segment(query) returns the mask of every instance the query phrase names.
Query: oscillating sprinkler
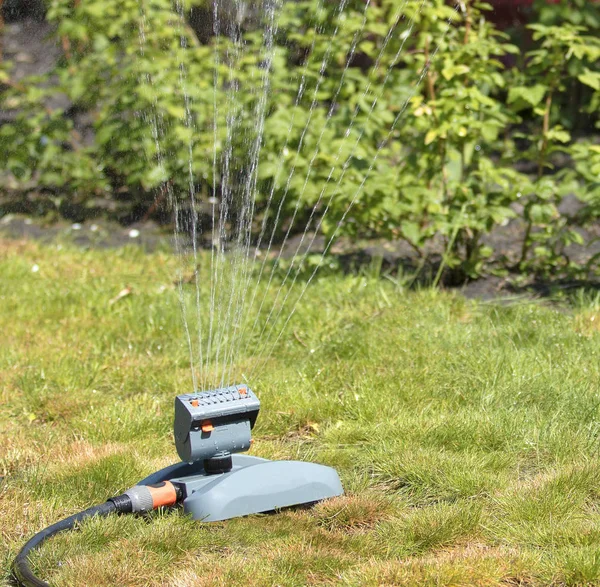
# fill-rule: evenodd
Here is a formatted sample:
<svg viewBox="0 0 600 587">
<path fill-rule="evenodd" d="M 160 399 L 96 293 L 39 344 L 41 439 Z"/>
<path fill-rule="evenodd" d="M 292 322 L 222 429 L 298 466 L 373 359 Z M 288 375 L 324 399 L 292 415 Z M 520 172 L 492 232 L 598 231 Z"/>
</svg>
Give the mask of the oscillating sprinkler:
<svg viewBox="0 0 600 587">
<path fill-rule="evenodd" d="M 337 472 L 332 468 L 313 463 L 298 461 L 272 461 L 239 453 L 248 451 L 252 443 L 251 433 L 259 413 L 260 401 L 247 385 L 236 385 L 203 392 L 179 395 L 175 400 L 174 435 L 176 449 L 182 462 L 157 471 L 121 495 L 110 499 L 106 503 L 90 508 L 57 523 L 40 532 L 28 541 L 15 559 L 13 567 L 15 576 L 23 586 L 48 587 L 47 583 L 37 578 L 29 568 L 28 554 L 46 539 L 94 515 L 107 515 L 113 512 L 126 513 L 146 512 L 159 507 L 183 503 L 184 512 L 191 515 L 193 519 L 208 522 L 217 521 L 294 506 L 312 503 L 343 494 L 343 489 Z"/>
<path fill-rule="evenodd" d="M 252 445 L 251 432 L 259 413 L 260 401 L 247 385 L 237 385 L 200 393 L 179 395 L 175 400 L 174 435 L 177 452 L 183 462 L 159 471 L 140 482 L 141 487 L 169 480 L 181 494 L 185 513 L 190 513 L 195 520 L 215 521 L 309 503 L 340 495 L 344 492 L 335 469 L 318 464 L 298 461 L 273 461 L 237 453 L 248 451 Z"/>
</svg>

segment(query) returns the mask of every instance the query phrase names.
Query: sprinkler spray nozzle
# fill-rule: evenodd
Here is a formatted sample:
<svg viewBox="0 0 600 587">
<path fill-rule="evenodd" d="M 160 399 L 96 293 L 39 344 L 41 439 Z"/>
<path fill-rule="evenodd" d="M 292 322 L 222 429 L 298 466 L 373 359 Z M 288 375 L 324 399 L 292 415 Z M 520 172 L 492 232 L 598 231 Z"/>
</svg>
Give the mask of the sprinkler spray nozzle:
<svg viewBox="0 0 600 587">
<path fill-rule="evenodd" d="M 232 469 L 231 454 L 247 451 L 251 445 L 251 431 L 257 419 L 260 403 L 255 394 L 245 385 L 236 385 L 198 393 L 178 395 L 175 400 L 174 434 L 176 449 L 182 461 L 190 463 L 203 460 L 205 473 L 222 473 Z"/>
</svg>

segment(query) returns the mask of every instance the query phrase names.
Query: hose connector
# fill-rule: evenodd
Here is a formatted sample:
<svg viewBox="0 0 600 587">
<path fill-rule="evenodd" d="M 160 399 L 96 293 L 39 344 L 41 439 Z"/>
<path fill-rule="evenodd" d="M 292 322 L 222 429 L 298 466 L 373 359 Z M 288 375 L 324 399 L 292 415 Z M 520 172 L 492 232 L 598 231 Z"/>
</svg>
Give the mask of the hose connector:
<svg viewBox="0 0 600 587">
<path fill-rule="evenodd" d="M 169 481 L 164 481 L 159 483 L 148 485 L 137 485 L 126 491 L 123 495 L 128 497 L 131 503 L 131 512 L 136 513 L 140 513 L 147 512 L 162 507 L 175 505 L 180 499 L 182 492 Z"/>
</svg>

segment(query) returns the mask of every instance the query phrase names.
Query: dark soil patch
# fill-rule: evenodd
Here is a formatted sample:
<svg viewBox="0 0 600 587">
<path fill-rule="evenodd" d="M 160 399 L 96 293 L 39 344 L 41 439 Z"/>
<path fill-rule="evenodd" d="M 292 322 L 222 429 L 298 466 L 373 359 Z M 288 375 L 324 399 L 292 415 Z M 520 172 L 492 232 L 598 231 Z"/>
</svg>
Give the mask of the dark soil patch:
<svg viewBox="0 0 600 587">
<path fill-rule="evenodd" d="M 65 242 L 86 248 L 110 249 L 129 245 L 140 246 L 149 253 L 157 248 L 174 251 L 174 239 L 172 229 L 152 222 L 138 223 L 127 226 L 101 219 L 95 222 L 73 223 L 62 221 L 47 224 L 21 215 L 8 215 L 0 220 L 0 237 L 15 239 L 31 239 L 46 243 L 53 242 Z M 414 276 L 414 282 L 426 285 L 432 283 L 442 258 L 443 243 L 434 240 L 428 247 L 426 263 L 419 259 L 412 247 L 403 241 L 364 241 L 353 243 L 342 237 L 330 248 L 331 256 L 345 272 L 363 272 L 394 277 L 399 275 Z M 541 280 L 533 276 L 504 276 L 489 275 L 457 285 L 447 283 L 442 285 L 460 292 L 466 297 L 487 300 L 520 297 L 554 297 L 558 294 L 568 294 L 579 288 L 600 289 L 600 283 L 577 280 Z M 497 227 L 485 240 L 496 250 L 496 257 L 515 261 L 518 257 L 524 229 L 518 222 L 512 222 L 503 227 Z M 304 238 L 300 235 L 291 236 L 281 252 L 281 259 L 290 260 L 295 256 L 312 255 L 320 257 L 327 243 L 324 237 L 307 234 Z M 600 251 L 600 226 L 581 232 L 589 246 L 573 246 L 568 250 L 571 258 L 582 263 Z M 279 254 L 281 245 L 274 244 L 268 255 L 274 260 Z M 205 237 L 199 245 L 206 248 L 211 245 Z M 268 254 L 264 247 L 261 254 Z"/>
<path fill-rule="evenodd" d="M 8 215 L 0 220 L 0 236 L 13 239 L 30 239 L 46 243 L 59 241 L 63 241 L 80 247 L 105 249 L 116 248 L 128 245 L 142 246 L 148 253 L 159 248 L 172 248 L 173 233 L 151 222 L 136 224 L 125 227 L 117 223 L 99 219 L 97 222 L 71 223 L 60 221 L 50 224 L 44 224 L 27 217 L 12 215 Z"/>
</svg>

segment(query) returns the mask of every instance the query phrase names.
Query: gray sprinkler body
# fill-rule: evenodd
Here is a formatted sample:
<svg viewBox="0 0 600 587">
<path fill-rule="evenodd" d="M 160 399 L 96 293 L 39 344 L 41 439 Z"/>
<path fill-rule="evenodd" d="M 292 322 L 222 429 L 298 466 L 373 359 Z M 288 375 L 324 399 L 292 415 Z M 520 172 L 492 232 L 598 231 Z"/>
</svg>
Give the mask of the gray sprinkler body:
<svg viewBox="0 0 600 587">
<path fill-rule="evenodd" d="M 216 521 L 303 504 L 312 503 L 343 494 L 343 489 L 337 472 L 332 468 L 313 463 L 294 461 L 273 461 L 235 453 L 247 451 L 251 445 L 251 432 L 259 412 L 260 402 L 254 393 L 244 384 L 208 391 L 177 396 L 175 400 L 174 434 L 177 451 L 183 462 L 166 468 L 139 482 L 141 486 L 169 480 L 180 489 L 184 497 L 184 511 L 197 520 Z"/>
<path fill-rule="evenodd" d="M 174 433 L 177 452 L 182 461 L 190 462 L 212 458 L 219 453 L 235 453 L 249 450 L 251 442 L 251 430 L 254 426 L 260 407 L 260 401 L 248 387 L 239 385 L 213 391 L 177 396 L 175 400 L 175 410 Z"/>
</svg>

